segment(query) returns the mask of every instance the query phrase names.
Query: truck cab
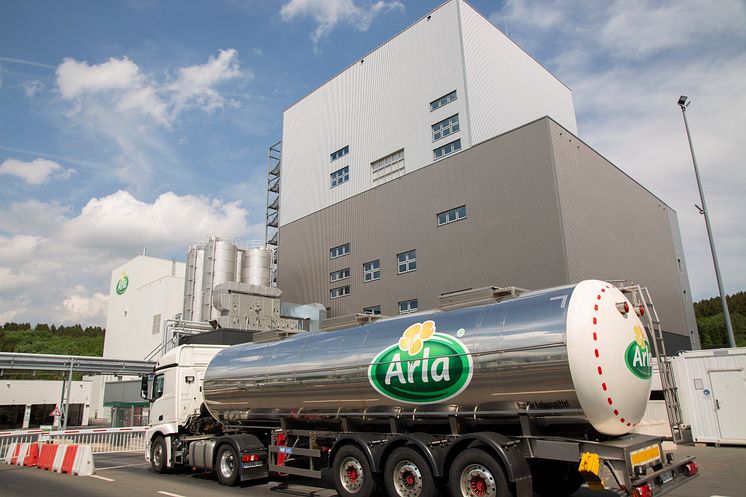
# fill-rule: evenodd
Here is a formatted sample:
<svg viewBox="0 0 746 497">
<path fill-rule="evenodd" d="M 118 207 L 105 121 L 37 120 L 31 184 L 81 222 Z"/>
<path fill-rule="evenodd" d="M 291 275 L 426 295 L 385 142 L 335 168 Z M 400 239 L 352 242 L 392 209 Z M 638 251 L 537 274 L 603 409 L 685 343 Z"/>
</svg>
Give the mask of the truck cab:
<svg viewBox="0 0 746 497">
<path fill-rule="evenodd" d="M 226 346 L 216 345 L 183 345 L 173 349 L 160 358 L 156 365 L 154 372 L 143 376 L 141 396 L 151 402 L 150 409 L 148 439 L 152 441 L 160 437 L 165 440 L 180 433 L 193 417 L 199 416 L 203 398 L 202 388 L 205 369 L 212 358 Z M 165 443 L 166 452 L 163 458 L 167 467 L 172 467 L 171 444 Z M 152 452 L 152 443 L 146 452 L 146 459 L 150 461 Z"/>
</svg>

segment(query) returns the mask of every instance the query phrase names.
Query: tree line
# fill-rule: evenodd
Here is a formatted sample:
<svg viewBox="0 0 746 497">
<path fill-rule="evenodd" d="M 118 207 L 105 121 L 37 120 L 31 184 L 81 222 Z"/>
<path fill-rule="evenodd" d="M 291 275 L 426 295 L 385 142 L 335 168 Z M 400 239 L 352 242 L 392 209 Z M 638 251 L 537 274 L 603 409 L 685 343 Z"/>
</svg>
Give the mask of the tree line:
<svg viewBox="0 0 746 497">
<path fill-rule="evenodd" d="M 79 324 L 67 326 L 63 325 L 57 326 L 53 324 L 51 326 L 46 323 L 38 323 L 32 328 L 31 324 L 27 322 L 25 323 L 7 322 L 1 327 L 2 331 L 36 331 L 57 333 L 62 336 L 78 337 L 83 336 L 104 336 L 106 330 L 99 326 L 88 326 L 84 328 Z"/>
<path fill-rule="evenodd" d="M 728 346 L 724 317 L 719 296 L 699 301 L 694 303 L 694 307 L 701 344 L 703 348 L 715 348 Z M 741 347 L 746 346 L 746 292 L 742 291 L 726 296 L 726 299 L 737 346 Z"/>
</svg>

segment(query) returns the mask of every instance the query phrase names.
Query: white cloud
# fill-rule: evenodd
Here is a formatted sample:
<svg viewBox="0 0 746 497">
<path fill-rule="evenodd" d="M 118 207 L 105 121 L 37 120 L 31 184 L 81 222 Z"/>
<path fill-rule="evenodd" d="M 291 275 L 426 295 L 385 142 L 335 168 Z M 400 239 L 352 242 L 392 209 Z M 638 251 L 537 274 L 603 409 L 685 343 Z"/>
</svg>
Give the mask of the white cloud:
<svg viewBox="0 0 746 497">
<path fill-rule="evenodd" d="M 220 50 L 217 58 L 210 56 L 206 64 L 197 65 L 181 68 L 179 72 L 179 78 L 167 87 L 173 94 L 173 108 L 176 113 L 187 107 L 198 107 L 208 112 L 224 106 L 226 100 L 216 91 L 214 87 L 225 81 L 241 76 L 238 58 L 238 52 L 234 49 Z"/>
<path fill-rule="evenodd" d="M 126 57 L 120 59 L 110 58 L 106 62 L 96 65 L 90 65 L 85 61 L 79 62 L 71 58 L 65 58 L 56 70 L 58 87 L 64 99 L 71 99 L 88 92 L 93 93 L 110 90 L 118 90 L 136 87 L 140 84 L 141 78 L 138 66 Z"/>
<path fill-rule="evenodd" d="M 68 292 L 65 292 L 69 295 L 63 300 L 62 304 L 55 308 L 61 322 L 65 322 L 78 323 L 82 322 L 87 323 L 100 323 L 105 322 L 108 303 L 108 295 L 96 291 L 93 295 L 89 296 L 84 286 L 78 285 Z"/>
<path fill-rule="evenodd" d="M 680 94 L 688 94 L 695 102 L 687 111 L 712 219 L 727 292 L 746 289 L 746 270 L 743 255 L 746 250 L 746 233 L 742 226 L 746 211 L 743 193 L 746 189 L 746 175 L 742 167 L 746 146 L 742 135 L 746 125 L 746 115 L 741 111 L 746 105 L 743 83 L 746 77 L 746 4 L 733 0 L 724 0 L 716 5 L 690 0 L 655 2 L 635 1 L 593 2 L 571 1 L 542 3 L 540 16 L 520 2 L 512 1 L 490 17 L 500 28 L 506 18 L 511 37 L 531 52 L 573 90 L 581 138 L 675 209 L 678 214 L 694 298 L 710 297 L 717 292 L 703 219 L 692 206 L 699 200 L 680 109 L 676 104 Z"/>
<path fill-rule="evenodd" d="M 35 80 L 27 80 L 22 82 L 21 83 L 21 87 L 22 86 L 27 97 L 33 97 L 39 92 L 43 90 L 45 86 L 41 81 Z"/>
<path fill-rule="evenodd" d="M 26 162 L 11 158 L 7 158 L 0 166 L 0 175 L 10 175 L 18 177 L 30 184 L 35 185 L 39 185 L 48 182 L 51 178 L 60 179 L 68 179 L 71 175 L 75 173 L 75 169 L 65 169 L 54 161 L 38 158 L 30 162 Z"/>
<path fill-rule="evenodd" d="M 373 2 L 365 2 L 361 5 L 357 4 L 352 0 L 291 0 L 283 6 L 280 11 L 281 18 L 285 21 L 309 17 L 317 23 L 316 29 L 311 33 L 311 38 L 314 44 L 318 43 L 320 39 L 326 36 L 340 23 L 347 24 L 362 32 L 367 30 L 375 16 L 394 10 L 404 11 L 405 7 L 399 0 L 388 1 L 380 0 Z"/>
<path fill-rule="evenodd" d="M 112 269 L 139 254 L 145 245 L 149 253 L 156 257 L 173 257 L 182 261 L 190 243 L 203 240 L 210 233 L 231 234 L 241 238 L 258 238 L 261 228 L 247 225 L 248 211 L 239 204 L 202 197 L 164 193 L 151 202 L 143 202 L 123 190 L 107 196 L 91 199 L 78 213 L 61 204 L 27 201 L 0 208 L 0 231 L 9 234 L 0 236 L 0 251 L 4 256 L 0 261 L 0 315 L 31 322 L 104 324 L 107 289 Z"/>
</svg>

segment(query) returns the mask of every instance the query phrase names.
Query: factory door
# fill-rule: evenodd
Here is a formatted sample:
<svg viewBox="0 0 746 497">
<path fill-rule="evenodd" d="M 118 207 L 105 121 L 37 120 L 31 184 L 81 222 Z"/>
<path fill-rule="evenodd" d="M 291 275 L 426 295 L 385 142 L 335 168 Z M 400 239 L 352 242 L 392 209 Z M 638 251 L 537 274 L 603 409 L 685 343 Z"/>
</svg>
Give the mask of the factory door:
<svg viewBox="0 0 746 497">
<path fill-rule="evenodd" d="M 715 410 L 722 440 L 746 440 L 746 425 L 743 421 L 743 414 L 746 410 L 746 381 L 742 370 L 728 370 L 724 371 L 709 371 L 715 406 Z"/>
</svg>

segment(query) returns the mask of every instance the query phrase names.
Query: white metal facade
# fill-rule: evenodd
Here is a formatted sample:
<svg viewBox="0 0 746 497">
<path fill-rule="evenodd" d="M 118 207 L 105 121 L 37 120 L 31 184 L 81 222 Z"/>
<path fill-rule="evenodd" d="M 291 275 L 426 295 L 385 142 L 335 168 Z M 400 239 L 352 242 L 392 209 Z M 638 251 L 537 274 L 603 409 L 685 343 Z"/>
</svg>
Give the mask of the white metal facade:
<svg viewBox="0 0 746 497">
<path fill-rule="evenodd" d="M 406 174 L 434 162 L 434 149 L 460 138 L 462 150 L 541 117 L 548 115 L 572 132 L 577 133 L 571 91 L 466 3 L 460 0 L 454 0 L 444 4 L 339 74 L 284 112 L 279 224 L 282 226 L 372 188 L 371 163 L 403 148 Z M 433 142 L 432 124 L 459 114 L 460 131 Z M 349 181 L 331 187 L 330 174 L 349 166 Z M 457 99 L 431 112 L 430 102 L 455 90 Z M 348 145 L 349 154 L 331 161 L 332 153 Z"/>
<path fill-rule="evenodd" d="M 107 358 L 142 360 L 154 349 L 161 344 L 164 324 L 167 320 L 182 312 L 185 268 L 185 263 L 144 256 L 138 256 L 112 271 L 106 326 L 106 331 L 103 356 Z M 127 288 L 118 294 L 117 285 L 124 275 L 127 279 Z"/>
</svg>

